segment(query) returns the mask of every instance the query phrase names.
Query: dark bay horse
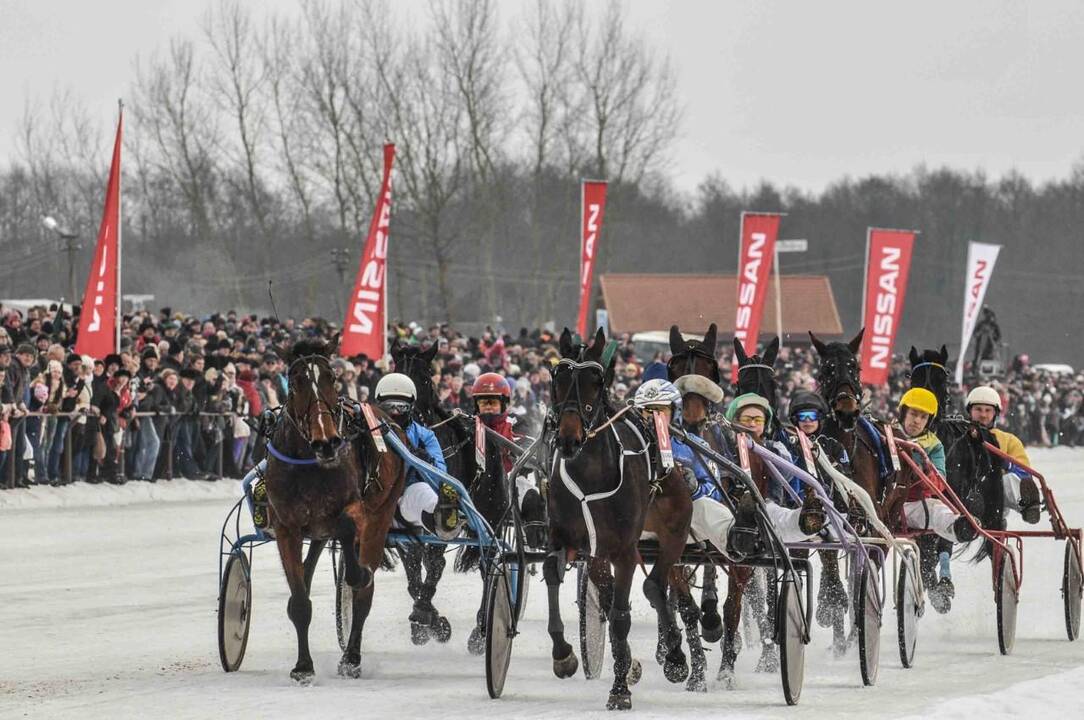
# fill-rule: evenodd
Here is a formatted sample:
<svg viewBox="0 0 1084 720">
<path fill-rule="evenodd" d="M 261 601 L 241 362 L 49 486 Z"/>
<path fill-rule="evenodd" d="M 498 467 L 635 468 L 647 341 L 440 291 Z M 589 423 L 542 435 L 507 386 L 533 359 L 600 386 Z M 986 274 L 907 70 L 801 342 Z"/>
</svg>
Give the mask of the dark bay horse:
<svg viewBox="0 0 1084 720">
<path fill-rule="evenodd" d="M 985 450 L 984 441 L 995 442 L 991 434 L 965 417 L 950 414 L 949 396 L 948 351 L 943 344 L 940 350 L 926 349 L 920 354 L 913 346 L 910 351 L 911 387 L 921 387 L 932 391 L 938 400 L 938 413 L 931 426 L 945 448 L 947 480 L 951 488 L 979 520 L 985 529 L 1004 530 L 1004 502 L 1000 479 L 1002 463 Z M 931 604 L 940 612 L 947 612 L 951 604 L 951 598 L 938 591 L 939 586 L 934 569 L 940 553 L 952 553 L 952 543 L 934 535 L 923 535 L 918 540 L 921 553 L 923 580 L 931 595 Z M 988 545 L 984 540 L 975 559 L 980 560 L 989 553 Z"/>
<path fill-rule="evenodd" d="M 363 627 L 373 599 L 374 573 L 383 559 L 385 539 L 405 483 L 404 463 L 395 453 L 379 453 L 364 419 L 352 440 L 348 431 L 357 421 L 349 417 L 338 399 L 329 360 L 336 342 L 302 340 L 280 353 L 288 366 L 289 394 L 269 440 L 269 454 L 264 480 L 271 509 L 271 522 L 291 596 L 286 609 L 298 636 L 298 658 L 290 677 L 305 685 L 315 676 L 307 638 L 313 609 L 309 597 L 312 578 L 322 550 L 330 539 L 338 539 L 344 551 L 346 580 L 353 590 L 353 626 L 337 670 L 341 675 L 357 678 L 361 672 L 360 642 Z M 310 539 L 309 551 L 302 562 L 303 539 Z"/>
<path fill-rule="evenodd" d="M 836 342 L 824 343 L 810 331 L 809 336 L 820 360 L 816 375 L 818 390 L 829 408 L 830 413 L 823 423 L 822 432 L 835 440 L 843 447 L 850 459 L 853 480 L 869 494 L 880 517 L 890 527 L 898 526 L 898 521 L 884 517 L 884 508 L 887 493 L 893 483 L 893 478 L 883 474 L 877 444 L 887 442 L 875 424 L 862 417 L 860 368 L 857 357 L 864 332 L 863 328 L 848 343 Z M 845 652 L 848 642 L 844 629 L 844 621 L 848 605 L 847 593 L 839 573 L 837 551 L 821 551 L 822 575 L 817 604 L 817 621 L 823 627 L 833 627 L 833 647 L 837 656 Z M 865 524 L 856 514 L 851 523 L 861 530 Z M 851 637 L 857 630 L 852 628 Z"/>
<path fill-rule="evenodd" d="M 491 524 L 496 522 L 504 508 L 503 487 L 479 483 L 472 428 L 466 418 L 456 417 L 441 405 L 432 381 L 434 361 L 438 348 L 435 342 L 426 349 L 399 343 L 397 339 L 389 349 L 397 372 L 408 375 L 414 383 L 417 393 L 414 409 L 414 421 L 432 429 L 443 451 L 448 473 L 468 488 L 476 507 Z M 432 601 L 446 565 L 445 546 L 437 544 L 417 544 L 398 548 L 408 580 L 408 591 L 414 603 L 411 618 L 412 642 L 424 645 L 434 634 L 439 642 L 446 642 L 450 636 L 444 631 L 451 626 L 434 607 Z M 474 655 L 484 651 L 484 637 L 481 633 L 482 613 L 480 608 L 467 646 Z M 461 549 L 456 570 L 464 571 L 478 566 L 478 547 Z"/>
<path fill-rule="evenodd" d="M 668 573 L 683 552 L 691 521 L 691 496 L 676 471 L 656 478 L 647 442 L 633 417 L 617 417 L 607 391 L 614 374 L 614 357 L 604 357 L 606 337 L 600 328 L 591 347 L 575 343 L 567 327 L 560 337 L 561 360 L 554 369 L 552 381 L 553 408 L 547 423 L 555 432 L 553 461 L 549 481 L 550 551 L 542 567 L 547 586 L 553 669 L 558 677 L 571 677 L 579 665 L 572 646 L 565 639 L 558 598 L 566 563 L 581 555 L 590 558 L 589 573 L 599 588 L 602 607 L 607 611 L 615 677 L 607 703 L 608 709 L 631 709 L 629 675 L 633 660 L 627 638 L 631 627 L 630 594 L 635 569 L 640 559 L 638 544 L 644 529 L 657 534 L 659 555 L 644 584 L 644 592 L 656 611 L 660 625 L 667 628 L 668 648 L 666 659 L 668 676 L 685 664 L 680 634 L 665 605 Z"/>
</svg>

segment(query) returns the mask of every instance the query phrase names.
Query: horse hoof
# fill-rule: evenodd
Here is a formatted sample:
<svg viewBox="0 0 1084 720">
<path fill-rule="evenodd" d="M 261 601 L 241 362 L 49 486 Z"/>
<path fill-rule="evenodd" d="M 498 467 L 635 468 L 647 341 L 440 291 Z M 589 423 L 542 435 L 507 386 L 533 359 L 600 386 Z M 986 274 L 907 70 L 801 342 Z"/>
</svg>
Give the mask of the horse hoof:
<svg viewBox="0 0 1084 720">
<path fill-rule="evenodd" d="M 627 691 L 622 692 L 611 692 L 607 704 L 607 710 L 631 710 L 632 706 L 631 697 L 631 693 Z"/>
<path fill-rule="evenodd" d="M 707 684 L 702 672 L 698 674 L 696 672 L 690 676 L 686 685 L 686 691 L 690 692 L 703 693 L 707 693 Z"/>
<path fill-rule="evenodd" d="M 735 672 L 732 667 L 721 667 L 716 680 L 727 690 L 735 690 L 737 686 Z"/>
<path fill-rule="evenodd" d="M 411 622 L 411 638 L 413 645 L 420 646 L 427 644 L 430 639 L 430 632 L 428 627 L 419 623 L 415 623 Z"/>
<path fill-rule="evenodd" d="M 564 659 L 555 659 L 553 662 L 553 670 L 555 675 L 559 678 L 568 678 L 574 676 L 578 669 L 579 665 L 578 659 L 573 651 L 570 649 L 569 653 Z"/>
<path fill-rule="evenodd" d="M 362 673 L 360 661 L 358 662 L 353 662 L 344 658 L 339 662 L 338 669 L 339 676 L 352 679 L 359 679 Z"/>
<path fill-rule="evenodd" d="M 777 647 L 773 644 L 766 644 L 755 669 L 759 673 L 774 673 L 779 671 L 779 659 Z"/>
<path fill-rule="evenodd" d="M 485 636 L 481 626 L 475 626 L 472 630 L 468 639 L 467 647 L 470 654 L 475 656 L 479 656 L 483 654 L 485 650 Z"/>
<path fill-rule="evenodd" d="M 312 685 L 315 675 L 314 670 L 303 670 L 293 669 L 290 674 L 291 679 L 296 682 L 300 686 L 307 687 Z"/>
<path fill-rule="evenodd" d="M 446 617 L 442 616 L 437 621 L 435 625 L 431 627 L 432 634 L 434 635 L 438 643 L 447 643 L 451 637 L 452 631 L 450 623 Z"/>
<path fill-rule="evenodd" d="M 709 643 L 715 643 L 722 639 L 724 629 L 721 618 L 717 613 L 712 616 L 704 615 L 701 620 L 701 636 L 703 640 Z"/>
<path fill-rule="evenodd" d="M 664 665 L 664 674 L 667 680 L 672 683 L 680 683 L 685 681 L 689 675 L 689 668 L 685 656 L 682 654 L 677 656 L 668 656 Z"/>
<path fill-rule="evenodd" d="M 642 679 L 642 665 L 640 661 L 636 659 L 631 659 L 630 668 L 627 675 L 627 683 L 630 685 L 635 685 Z"/>
</svg>

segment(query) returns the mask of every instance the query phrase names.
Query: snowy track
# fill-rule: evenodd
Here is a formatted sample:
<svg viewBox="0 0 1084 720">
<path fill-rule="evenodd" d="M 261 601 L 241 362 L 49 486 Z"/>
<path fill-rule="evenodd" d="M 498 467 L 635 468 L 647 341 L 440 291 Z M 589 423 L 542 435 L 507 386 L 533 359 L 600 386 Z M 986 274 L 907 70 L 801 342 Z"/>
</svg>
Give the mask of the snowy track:
<svg viewBox="0 0 1084 720">
<path fill-rule="evenodd" d="M 434 602 L 452 620 L 453 638 L 447 646 L 412 647 L 405 618 L 409 610 L 403 571 L 378 574 L 374 607 L 363 638 L 363 679 L 346 681 L 334 675 L 339 652 L 335 637 L 331 569 L 325 558 L 315 580 L 311 639 L 318 680 L 310 689 L 295 687 L 287 677 L 295 659 L 294 633 L 285 613 L 287 593 L 274 546 L 258 548 L 254 557 L 253 622 L 245 663 L 239 673 L 223 674 L 216 653 L 216 617 L 218 530 L 238 486 L 224 482 L 121 487 L 85 487 L 0 492 L 0 718 L 38 717 L 287 718 L 448 718 L 492 715 L 532 717 L 603 716 L 610 666 L 600 681 L 556 680 L 550 669 L 545 603 L 540 574 L 536 577 L 501 701 L 487 699 L 482 660 L 466 653 L 465 642 L 481 592 L 479 576 L 447 573 Z M 1015 652 L 1010 658 L 998 655 L 989 565 L 955 564 L 957 595 L 952 613 L 938 617 L 930 607 L 921 622 L 915 669 L 901 670 L 896 650 L 894 608 L 886 607 L 878 685 L 863 689 L 854 651 L 841 660 L 831 659 L 829 632 L 816 626 L 807 655 L 806 682 L 799 707 L 784 708 L 778 677 L 753 674 L 754 652 L 739 657 L 739 690 L 729 692 L 712 683 L 708 694 L 693 695 L 665 681 L 654 661 L 654 615 L 638 591 L 634 596 L 633 649 L 644 662 L 645 678 L 632 692 L 636 717 L 791 717 L 795 718 L 884 717 L 1078 717 L 1084 700 L 1084 642 L 1067 642 L 1060 592 L 1063 544 L 1033 539 L 1025 544 L 1025 573 Z M 1084 451 L 1033 451 L 1032 461 L 1047 474 L 1071 523 L 1084 524 Z M 565 582 L 565 625 L 575 632 L 574 582 Z M 709 655 L 709 677 L 713 679 L 720 659 L 717 644 Z"/>
</svg>

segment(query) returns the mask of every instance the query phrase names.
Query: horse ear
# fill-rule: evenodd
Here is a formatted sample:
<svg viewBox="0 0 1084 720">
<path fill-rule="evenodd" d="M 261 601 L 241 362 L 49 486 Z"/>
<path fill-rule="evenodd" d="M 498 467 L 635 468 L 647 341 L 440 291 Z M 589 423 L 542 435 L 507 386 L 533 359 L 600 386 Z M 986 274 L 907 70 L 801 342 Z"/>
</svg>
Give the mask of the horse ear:
<svg viewBox="0 0 1084 720">
<path fill-rule="evenodd" d="M 559 349 L 562 356 L 566 358 L 571 357 L 573 352 L 572 343 L 572 332 L 566 327 L 565 327 L 559 338 Z"/>
<path fill-rule="evenodd" d="M 818 354 L 822 356 L 826 354 L 827 346 L 819 339 L 815 335 L 812 331 L 808 331 L 811 341 L 814 347 Z"/>
<path fill-rule="evenodd" d="M 294 359 L 291 346 L 285 343 L 274 347 L 276 352 L 286 365 L 291 365 Z"/>
<path fill-rule="evenodd" d="M 600 361 L 606 344 L 606 338 L 603 329 L 599 328 L 597 331 L 592 344 L 585 354 L 585 357 L 595 361 Z"/>
<path fill-rule="evenodd" d="M 909 352 L 909 359 L 913 368 L 921 362 L 921 357 L 918 352 L 915 346 L 912 345 Z"/>
<path fill-rule="evenodd" d="M 714 356 L 717 340 L 717 327 L 715 323 L 712 322 L 704 336 L 703 343 L 706 349 Z"/>
<path fill-rule="evenodd" d="M 947 364 L 949 356 L 947 347 L 944 343 L 940 349 L 939 358 L 942 365 Z"/>
<path fill-rule="evenodd" d="M 436 355 L 438 348 L 438 342 L 433 342 L 428 349 L 421 353 L 421 357 L 424 361 L 428 363 L 432 363 Z"/>
<path fill-rule="evenodd" d="M 744 350 L 741 340 L 735 337 L 733 343 L 735 351 L 735 355 L 739 362 L 739 364 L 744 364 L 748 361 L 748 357 Z"/>
<path fill-rule="evenodd" d="M 862 328 L 852 340 L 848 343 L 848 347 L 853 354 L 857 354 L 859 351 L 864 333 L 864 328 Z"/>
<path fill-rule="evenodd" d="M 678 325 L 674 324 L 670 329 L 669 342 L 671 354 L 676 355 L 685 351 L 687 346 L 685 341 L 680 333 Z"/>
<path fill-rule="evenodd" d="M 780 339 L 777 335 L 766 348 L 763 357 L 763 364 L 773 368 L 777 356 L 780 343 Z"/>
<path fill-rule="evenodd" d="M 341 337 L 341 332 L 336 332 L 325 345 L 325 350 L 328 357 L 337 354 Z"/>
</svg>

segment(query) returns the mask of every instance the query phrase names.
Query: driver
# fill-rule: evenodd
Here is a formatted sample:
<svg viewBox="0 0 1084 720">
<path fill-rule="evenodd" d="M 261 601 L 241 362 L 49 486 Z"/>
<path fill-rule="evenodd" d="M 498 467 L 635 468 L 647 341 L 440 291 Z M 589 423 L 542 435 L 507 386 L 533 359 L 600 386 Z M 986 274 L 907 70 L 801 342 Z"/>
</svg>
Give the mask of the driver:
<svg viewBox="0 0 1084 720">
<path fill-rule="evenodd" d="M 407 472 L 406 485 L 398 504 L 398 514 L 405 523 L 416 528 L 420 527 L 446 540 L 454 538 L 459 532 L 463 524 L 458 511 L 459 494 L 452 485 L 444 481 L 439 484 L 439 493 L 420 477 L 413 468 Z M 412 451 L 420 458 L 443 472 L 448 472 L 442 450 L 433 432 L 413 419 L 413 408 L 417 393 L 414 382 L 406 374 L 390 373 L 379 380 L 374 393 L 376 402 L 404 432 Z"/>
<path fill-rule="evenodd" d="M 971 420 L 990 432 L 993 436 L 999 448 L 1023 466 L 1030 466 L 1030 462 L 1023 444 L 1017 436 L 994 426 L 1002 409 L 1000 394 L 994 388 L 987 386 L 979 386 L 970 391 L 966 399 L 965 408 Z M 1034 524 L 1038 522 L 1041 510 L 1041 498 L 1038 484 L 1030 474 L 1014 463 L 1007 463 L 1006 471 L 1002 476 L 1002 482 L 1005 507 L 1018 511 L 1027 523 Z"/>
</svg>

